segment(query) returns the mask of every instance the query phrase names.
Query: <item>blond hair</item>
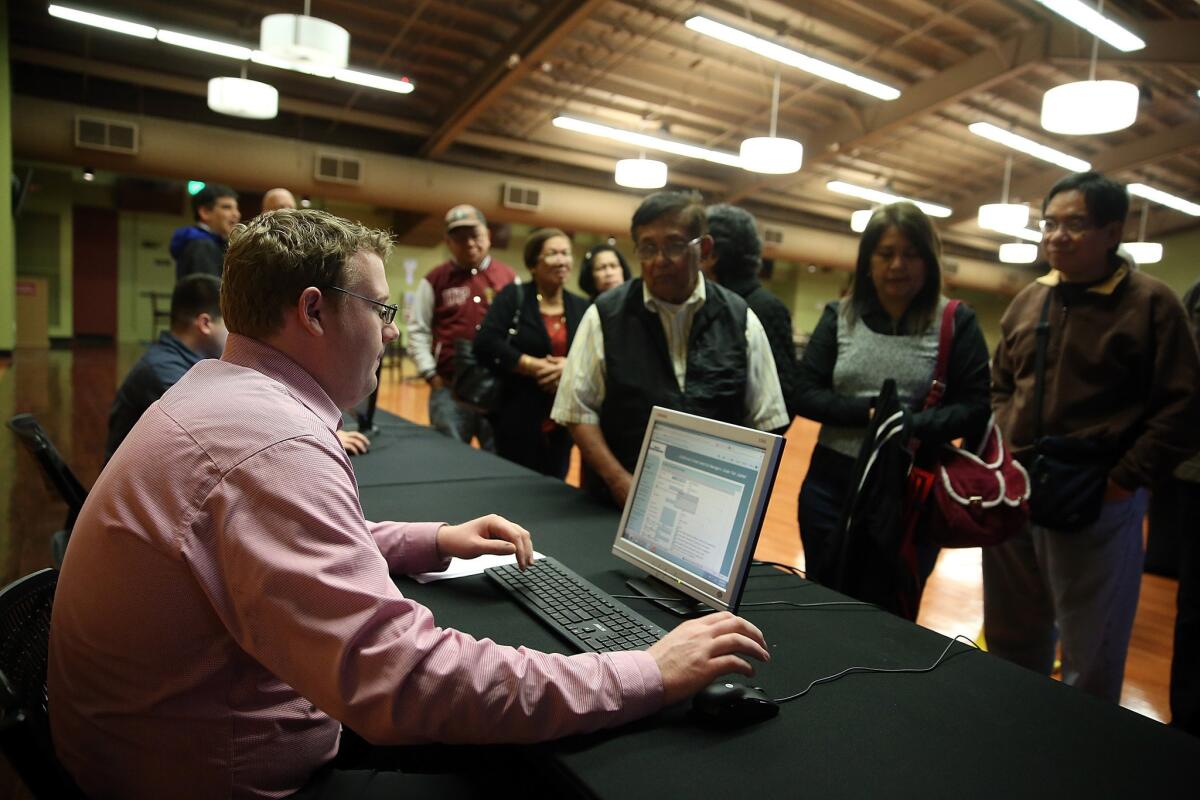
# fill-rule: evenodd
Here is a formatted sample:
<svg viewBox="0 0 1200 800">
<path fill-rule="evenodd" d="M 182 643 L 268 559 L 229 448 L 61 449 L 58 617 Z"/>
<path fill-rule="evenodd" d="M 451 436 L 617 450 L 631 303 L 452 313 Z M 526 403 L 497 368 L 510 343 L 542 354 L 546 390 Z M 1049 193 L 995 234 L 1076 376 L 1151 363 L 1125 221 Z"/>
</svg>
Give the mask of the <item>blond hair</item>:
<svg viewBox="0 0 1200 800">
<path fill-rule="evenodd" d="M 354 278 L 348 261 L 360 251 L 373 253 L 385 261 L 393 248 L 389 232 L 366 227 L 315 209 L 282 209 L 235 226 L 225 258 L 221 292 L 222 315 L 229 332 L 263 339 L 282 328 L 285 308 L 295 304 L 301 293 L 310 286 L 322 289 L 332 286 L 343 286 Z M 341 294 L 331 292 L 328 299 L 339 303 Z"/>
</svg>

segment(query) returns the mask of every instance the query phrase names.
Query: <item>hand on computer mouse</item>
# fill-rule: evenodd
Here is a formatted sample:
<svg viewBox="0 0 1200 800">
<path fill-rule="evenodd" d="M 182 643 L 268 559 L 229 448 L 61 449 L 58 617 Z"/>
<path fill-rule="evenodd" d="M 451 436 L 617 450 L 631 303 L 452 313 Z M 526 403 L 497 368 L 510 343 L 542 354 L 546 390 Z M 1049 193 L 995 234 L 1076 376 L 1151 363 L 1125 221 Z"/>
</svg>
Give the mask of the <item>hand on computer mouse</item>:
<svg viewBox="0 0 1200 800">
<path fill-rule="evenodd" d="M 721 612 L 682 623 L 651 647 L 648 652 L 655 658 L 662 675 L 664 691 L 664 703 L 668 705 L 679 702 L 695 694 L 719 676 L 733 673 L 754 675 L 753 666 L 741 657 L 747 656 L 766 662 L 770 657 L 763 635 L 757 627 L 743 619 L 727 612 Z"/>
</svg>

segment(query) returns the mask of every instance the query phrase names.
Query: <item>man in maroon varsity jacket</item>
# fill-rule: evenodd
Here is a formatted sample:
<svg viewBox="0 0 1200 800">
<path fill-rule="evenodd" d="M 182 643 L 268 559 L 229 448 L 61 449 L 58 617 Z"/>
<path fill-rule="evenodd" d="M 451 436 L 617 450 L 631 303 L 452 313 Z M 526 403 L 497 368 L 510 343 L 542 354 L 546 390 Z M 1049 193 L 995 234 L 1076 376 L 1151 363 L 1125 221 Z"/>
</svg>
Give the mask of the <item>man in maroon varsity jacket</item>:
<svg viewBox="0 0 1200 800">
<path fill-rule="evenodd" d="M 511 267 L 489 256 L 490 236 L 483 213 L 471 205 L 458 205 L 448 211 L 445 218 L 446 232 L 445 236 L 451 259 L 436 267 L 419 283 L 408 320 L 409 354 L 430 386 L 429 413 L 431 425 L 440 432 L 468 443 L 476 435 L 483 449 L 494 450 L 491 426 L 486 417 L 456 403 L 451 390 L 454 379 L 454 341 L 460 338 L 473 340 L 494 296 L 516 278 Z"/>
</svg>

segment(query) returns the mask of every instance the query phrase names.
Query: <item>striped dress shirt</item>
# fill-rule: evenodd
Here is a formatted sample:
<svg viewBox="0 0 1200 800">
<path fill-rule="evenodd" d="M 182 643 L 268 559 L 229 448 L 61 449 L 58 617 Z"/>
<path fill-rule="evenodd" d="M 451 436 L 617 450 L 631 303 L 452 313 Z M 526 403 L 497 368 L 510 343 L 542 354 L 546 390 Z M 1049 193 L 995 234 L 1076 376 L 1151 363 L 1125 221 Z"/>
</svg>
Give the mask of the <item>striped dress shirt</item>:
<svg viewBox="0 0 1200 800">
<path fill-rule="evenodd" d="M 311 375 L 280 352 L 253 339 L 231 334 L 222 361 L 203 360 L 145 413 L 93 488 L 75 527 L 54 604 L 48 677 L 52 728 L 59 757 L 88 796 L 132 798 L 282 797 L 297 790 L 336 753 L 341 723 L 379 744 L 531 742 L 622 723 L 643 716 L 662 705 L 661 673 L 646 652 L 567 657 L 502 646 L 437 626 L 429 610 L 401 595 L 389 573 L 435 570 L 446 566 L 436 549 L 437 524 L 364 521 L 352 467 L 335 434 L 341 414 Z"/>
</svg>

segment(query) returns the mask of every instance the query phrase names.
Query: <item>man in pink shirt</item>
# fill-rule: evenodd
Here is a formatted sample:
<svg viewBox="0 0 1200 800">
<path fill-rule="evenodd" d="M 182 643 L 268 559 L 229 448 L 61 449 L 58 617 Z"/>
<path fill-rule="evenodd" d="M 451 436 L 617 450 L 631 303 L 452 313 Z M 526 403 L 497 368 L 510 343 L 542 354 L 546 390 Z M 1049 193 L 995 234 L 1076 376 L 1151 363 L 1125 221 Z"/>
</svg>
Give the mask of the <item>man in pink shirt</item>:
<svg viewBox="0 0 1200 800">
<path fill-rule="evenodd" d="M 79 516 L 58 585 L 52 623 L 49 674 L 51 720 L 57 754 L 84 791 L 93 797 L 235 797 L 332 796 L 346 787 L 334 769 L 342 723 L 373 744 L 533 742 L 624 723 L 687 697 L 723 673 L 752 671 L 742 656 L 769 657 L 758 629 L 726 613 L 685 623 L 646 652 L 565 656 L 505 647 L 436 626 L 429 610 L 403 597 L 389 575 L 443 569 L 450 558 L 513 553 L 524 567 L 533 556 L 529 532 L 495 515 L 458 525 L 365 521 L 352 467 L 336 436 L 340 412 L 373 390 L 384 347 L 398 335 L 383 266 L 391 246 L 389 236 L 317 211 L 299 210 L 261 216 L 234 231 L 226 259 L 221 306 L 230 335 L 222 360 L 200 362 L 145 413 L 101 475 Z M 372 796 L 404 791 L 406 776 L 394 773 L 353 778 Z"/>
</svg>

